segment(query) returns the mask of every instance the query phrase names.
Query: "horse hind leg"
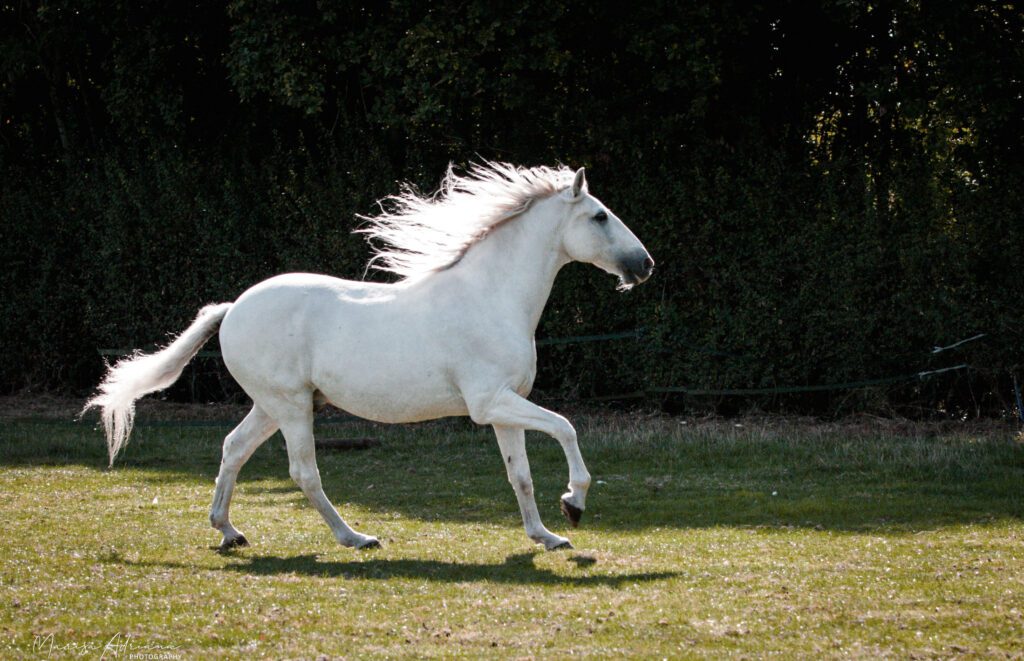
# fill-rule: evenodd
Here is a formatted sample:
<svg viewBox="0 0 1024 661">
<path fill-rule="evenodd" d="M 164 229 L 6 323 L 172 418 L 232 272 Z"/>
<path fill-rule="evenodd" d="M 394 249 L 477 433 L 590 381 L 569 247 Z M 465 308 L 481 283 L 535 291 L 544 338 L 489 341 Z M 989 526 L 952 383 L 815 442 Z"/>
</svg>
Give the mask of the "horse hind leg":
<svg viewBox="0 0 1024 661">
<path fill-rule="evenodd" d="M 210 513 L 210 524 L 222 533 L 223 538 L 219 549 L 224 550 L 239 546 L 247 546 L 248 542 L 244 535 L 231 524 L 229 517 L 230 502 L 240 469 L 251 456 L 256 449 L 276 431 L 278 425 L 256 405 L 243 420 L 225 439 L 222 458 Z"/>
<path fill-rule="evenodd" d="M 331 529 L 338 542 L 347 547 L 352 547 L 360 549 L 375 548 L 381 546 L 377 538 L 359 533 L 348 526 L 328 499 L 323 490 L 315 455 L 312 402 L 309 407 L 303 407 L 301 412 L 280 419 L 280 428 L 285 437 L 289 459 L 289 471 L 291 476 Z"/>
</svg>

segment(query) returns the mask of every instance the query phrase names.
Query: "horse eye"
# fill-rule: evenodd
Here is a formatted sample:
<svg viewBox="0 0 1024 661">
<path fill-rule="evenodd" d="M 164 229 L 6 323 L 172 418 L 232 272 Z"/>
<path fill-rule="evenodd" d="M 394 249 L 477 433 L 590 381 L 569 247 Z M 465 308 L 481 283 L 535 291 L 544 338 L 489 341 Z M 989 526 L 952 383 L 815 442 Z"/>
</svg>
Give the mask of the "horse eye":
<svg viewBox="0 0 1024 661">
<path fill-rule="evenodd" d="M 593 220 L 599 222 L 605 222 L 608 218 L 607 213 L 602 210 L 593 216 Z"/>
</svg>

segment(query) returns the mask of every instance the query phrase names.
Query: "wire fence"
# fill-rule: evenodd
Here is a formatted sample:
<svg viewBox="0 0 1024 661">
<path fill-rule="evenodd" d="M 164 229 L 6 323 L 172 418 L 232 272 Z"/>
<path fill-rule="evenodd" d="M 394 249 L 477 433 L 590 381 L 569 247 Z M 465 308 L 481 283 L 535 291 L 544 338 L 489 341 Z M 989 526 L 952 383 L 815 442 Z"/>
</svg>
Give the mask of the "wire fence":
<svg viewBox="0 0 1024 661">
<path fill-rule="evenodd" d="M 896 375 L 850 381 L 820 384 L 807 384 L 746 388 L 712 388 L 675 385 L 652 386 L 627 392 L 589 397 L 586 401 L 605 402 L 644 399 L 659 395 L 682 395 L 694 397 L 753 397 L 822 392 L 834 392 L 925 381 L 938 375 L 977 369 L 968 364 L 962 362 L 957 364 Z M 590 342 L 629 339 L 642 339 L 647 329 L 641 328 L 631 331 L 604 334 L 539 339 L 536 346 L 554 346 Z M 945 352 L 955 350 L 986 337 L 988 333 L 979 333 L 944 346 L 934 345 L 927 355 L 931 357 Z M 1017 419 L 1024 424 L 1024 403 L 1016 374 L 1010 371 Z M 750 358 L 706 347 L 683 345 L 688 349 L 702 353 L 735 358 Z M 923 354 L 923 352 L 908 352 L 906 356 Z"/>
<path fill-rule="evenodd" d="M 684 395 L 694 397 L 749 397 L 824 392 L 833 392 L 924 381 L 938 375 L 975 369 L 966 362 L 933 369 L 926 369 L 897 375 L 833 383 L 787 385 L 750 388 L 707 388 L 682 385 L 667 385 L 653 386 L 621 393 L 588 397 L 585 401 L 604 402 L 643 399 L 659 395 Z M 642 327 L 633 330 L 610 333 L 536 339 L 537 347 L 549 347 L 632 339 L 641 340 L 648 330 Z M 957 349 L 986 337 L 987 333 L 979 333 L 945 346 L 934 345 L 928 355 L 932 356 Z M 1024 404 L 1016 374 L 1011 372 L 1017 418 L 1024 423 Z M 105 358 L 117 358 L 133 355 L 136 351 L 125 349 L 99 349 L 98 353 Z M 687 344 L 686 348 L 704 353 L 734 357 L 743 357 L 706 347 L 692 347 Z M 216 350 L 202 350 L 195 355 L 201 358 L 221 359 L 221 353 Z"/>
</svg>

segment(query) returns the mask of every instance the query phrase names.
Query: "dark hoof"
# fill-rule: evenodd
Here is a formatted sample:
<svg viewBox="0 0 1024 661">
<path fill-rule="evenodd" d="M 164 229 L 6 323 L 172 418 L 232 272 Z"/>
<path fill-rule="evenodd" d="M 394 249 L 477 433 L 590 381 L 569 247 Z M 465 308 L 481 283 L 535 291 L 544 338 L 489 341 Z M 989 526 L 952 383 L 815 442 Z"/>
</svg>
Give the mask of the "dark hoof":
<svg viewBox="0 0 1024 661">
<path fill-rule="evenodd" d="M 381 548 L 380 542 L 376 539 L 372 539 L 356 547 L 359 550 L 376 549 Z"/>
<path fill-rule="evenodd" d="M 551 551 L 564 550 L 570 550 L 574 549 L 573 545 L 568 541 L 563 543 L 548 550 Z"/>
<path fill-rule="evenodd" d="M 573 528 L 578 527 L 579 522 L 583 512 L 584 511 L 572 505 L 563 499 L 560 502 L 561 511 Z"/>
<path fill-rule="evenodd" d="M 250 546 L 244 535 L 240 535 L 237 537 L 224 540 L 219 547 L 219 552 L 225 552 L 237 548 Z"/>
</svg>

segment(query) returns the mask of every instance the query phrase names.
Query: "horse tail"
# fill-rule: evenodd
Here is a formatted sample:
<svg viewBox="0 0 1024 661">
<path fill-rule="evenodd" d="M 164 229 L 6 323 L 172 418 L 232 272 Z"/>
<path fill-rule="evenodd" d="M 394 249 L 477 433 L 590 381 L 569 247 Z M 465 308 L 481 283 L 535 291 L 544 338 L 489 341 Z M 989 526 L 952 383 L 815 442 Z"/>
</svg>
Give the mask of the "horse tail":
<svg viewBox="0 0 1024 661">
<path fill-rule="evenodd" d="M 94 408 L 100 408 L 107 443 L 110 466 L 127 441 L 132 429 L 135 412 L 135 401 L 147 394 L 168 388 L 180 377 L 185 367 L 217 330 L 221 321 L 233 304 L 223 303 L 205 306 L 191 325 L 167 346 L 152 354 L 144 354 L 138 351 L 110 366 L 103 382 L 99 385 L 97 394 L 87 401 L 82 413 Z"/>
</svg>

